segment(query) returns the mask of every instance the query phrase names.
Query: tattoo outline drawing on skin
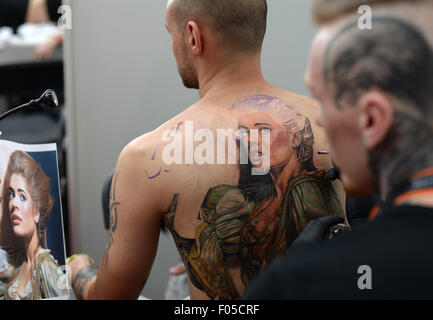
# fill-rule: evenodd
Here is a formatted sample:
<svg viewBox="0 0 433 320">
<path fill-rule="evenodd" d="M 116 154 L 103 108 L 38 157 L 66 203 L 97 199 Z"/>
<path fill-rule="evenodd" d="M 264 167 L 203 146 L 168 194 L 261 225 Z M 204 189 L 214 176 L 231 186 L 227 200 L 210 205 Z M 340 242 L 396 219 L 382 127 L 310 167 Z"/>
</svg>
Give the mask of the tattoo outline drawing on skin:
<svg viewBox="0 0 433 320">
<path fill-rule="evenodd" d="M 148 180 L 153 180 L 159 177 L 163 173 L 171 173 L 171 171 L 165 168 L 161 168 L 154 174 L 150 174 L 145 168 L 144 171 Z M 157 151 L 156 149 L 153 153 L 152 158 L 151 157 L 150 161 L 156 161 L 157 159 Z M 173 128 L 170 130 L 176 130 L 176 134 L 178 131 L 180 126 L 183 122 L 179 124 L 178 125 L 177 129 Z"/>
</svg>

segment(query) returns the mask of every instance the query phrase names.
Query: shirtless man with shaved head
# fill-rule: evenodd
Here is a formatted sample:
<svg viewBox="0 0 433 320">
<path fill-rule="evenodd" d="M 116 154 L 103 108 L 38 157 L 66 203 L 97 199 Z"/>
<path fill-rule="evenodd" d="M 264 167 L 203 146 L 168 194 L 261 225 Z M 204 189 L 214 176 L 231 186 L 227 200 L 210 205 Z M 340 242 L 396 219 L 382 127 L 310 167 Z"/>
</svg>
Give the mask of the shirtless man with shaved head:
<svg viewBox="0 0 433 320">
<path fill-rule="evenodd" d="M 327 178 L 326 171 L 332 166 L 330 156 L 318 155 L 319 151 L 327 149 L 323 132 L 317 127 L 315 117 L 317 106 L 314 100 L 275 87 L 264 80 L 261 70 L 261 50 L 266 28 L 267 4 L 265 0 L 175 0 L 167 2 L 166 27 L 172 38 L 172 48 L 184 86 L 199 90 L 200 100 L 157 129 L 131 142 L 120 154 L 112 184 L 111 197 L 111 225 L 105 253 L 97 269 L 85 254 L 74 258 L 69 264 L 72 270 L 73 287 L 79 299 L 134 299 L 139 295 L 149 275 L 156 254 L 161 227 L 171 233 L 187 270 L 191 299 L 239 299 L 249 283 L 277 257 L 285 252 L 309 221 L 328 215 L 344 216 L 343 203 L 344 197 Z"/>
</svg>

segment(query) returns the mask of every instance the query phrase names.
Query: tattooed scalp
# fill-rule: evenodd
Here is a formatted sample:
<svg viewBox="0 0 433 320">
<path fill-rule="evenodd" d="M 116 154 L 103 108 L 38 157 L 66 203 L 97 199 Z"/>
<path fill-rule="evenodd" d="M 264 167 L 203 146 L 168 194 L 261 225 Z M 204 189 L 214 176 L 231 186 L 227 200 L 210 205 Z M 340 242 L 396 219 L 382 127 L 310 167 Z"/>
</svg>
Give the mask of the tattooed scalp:
<svg viewBox="0 0 433 320">
<path fill-rule="evenodd" d="M 429 166 L 433 163 L 431 152 L 433 148 L 433 51 L 422 30 L 398 18 L 390 17 L 378 17 L 373 19 L 374 30 L 359 30 L 356 22 L 346 25 L 329 43 L 325 52 L 324 69 L 324 80 L 333 87 L 334 99 L 338 108 L 348 105 L 355 105 L 362 94 L 372 88 L 378 88 L 393 98 L 393 103 L 395 111 L 393 124 L 383 142 L 369 153 L 369 165 L 376 179 L 376 187 L 386 196 L 403 184 L 407 183 L 406 179 L 414 172 Z"/>
</svg>

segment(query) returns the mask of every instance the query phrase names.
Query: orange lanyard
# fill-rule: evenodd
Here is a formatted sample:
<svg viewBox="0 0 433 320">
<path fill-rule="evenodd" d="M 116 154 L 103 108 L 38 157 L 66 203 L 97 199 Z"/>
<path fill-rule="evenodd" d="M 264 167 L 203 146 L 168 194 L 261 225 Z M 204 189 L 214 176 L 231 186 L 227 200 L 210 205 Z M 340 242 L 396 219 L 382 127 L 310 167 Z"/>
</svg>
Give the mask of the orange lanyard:
<svg viewBox="0 0 433 320">
<path fill-rule="evenodd" d="M 396 198 L 393 202 L 394 206 L 399 206 L 412 199 L 421 196 L 431 195 L 433 198 L 433 187 L 430 188 L 415 190 L 404 193 Z"/>
<path fill-rule="evenodd" d="M 381 206 L 379 205 L 375 205 L 371 211 L 368 217 L 369 220 L 372 221 L 377 217 L 377 215 L 379 212 L 381 208 Z"/>
<path fill-rule="evenodd" d="M 409 191 L 401 194 L 395 198 L 392 202 L 394 206 L 399 206 L 414 198 L 421 196 L 431 195 L 433 198 L 433 186 L 427 187 Z M 433 177 L 433 167 L 419 171 L 415 173 L 411 176 L 411 180 L 417 180 L 429 177 Z M 374 220 L 377 216 L 381 209 L 380 205 L 375 205 L 371 211 L 368 217 L 369 220 Z"/>
</svg>

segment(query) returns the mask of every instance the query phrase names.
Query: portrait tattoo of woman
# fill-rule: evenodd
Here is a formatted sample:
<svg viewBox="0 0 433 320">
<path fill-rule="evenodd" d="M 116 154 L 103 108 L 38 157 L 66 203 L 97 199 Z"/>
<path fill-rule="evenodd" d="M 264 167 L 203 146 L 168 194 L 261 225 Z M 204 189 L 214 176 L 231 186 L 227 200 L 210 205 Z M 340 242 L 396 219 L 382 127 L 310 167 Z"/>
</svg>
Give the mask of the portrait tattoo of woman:
<svg viewBox="0 0 433 320">
<path fill-rule="evenodd" d="M 186 265 L 191 283 L 199 289 L 204 291 L 212 299 L 234 299 L 239 298 L 249 282 L 276 257 L 283 254 L 310 221 L 330 214 L 344 216 L 343 208 L 324 170 L 318 170 L 314 163 L 314 136 L 310 120 L 279 98 L 262 95 L 256 95 L 242 99 L 233 105 L 232 109 L 241 112 L 238 122 L 239 135 L 237 140 L 239 156 L 247 155 L 248 163 L 239 164 L 240 179 L 237 186 L 221 185 L 210 189 L 205 197 L 200 210 L 199 218 L 202 222 L 196 230 L 194 239 L 182 239 L 172 227 L 174 218 L 172 209 L 166 216 L 166 224 L 171 230 Z M 253 170 L 263 168 L 266 157 L 269 164 L 269 170 L 264 170 L 262 175 L 252 174 Z M 252 139 L 252 130 L 259 139 Z M 269 139 L 262 139 L 265 133 Z"/>
<path fill-rule="evenodd" d="M 15 259 L 12 264 L 15 268 L 14 274 L 7 285 L 5 292 L 6 299 L 20 300 L 29 299 L 42 299 L 67 295 L 67 290 L 58 285 L 58 279 L 63 273 L 59 273 L 58 264 L 47 248 L 46 237 L 46 227 L 54 201 L 51 195 L 51 180 L 43 171 L 37 162 L 25 152 L 15 151 L 10 156 L 5 176 L 2 202 L 3 210 L 1 222 L 1 241 L 2 247 L 11 252 Z"/>
</svg>

